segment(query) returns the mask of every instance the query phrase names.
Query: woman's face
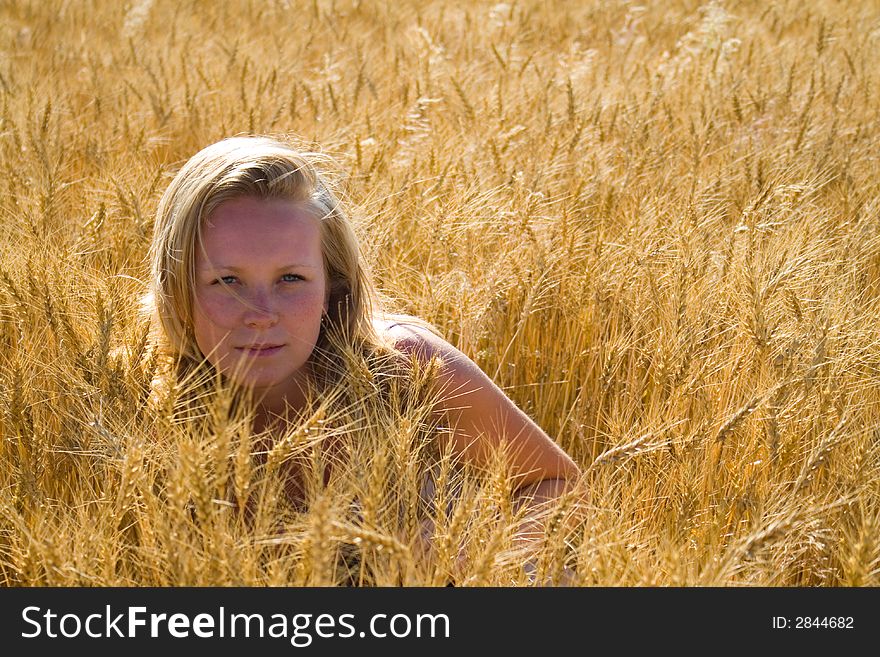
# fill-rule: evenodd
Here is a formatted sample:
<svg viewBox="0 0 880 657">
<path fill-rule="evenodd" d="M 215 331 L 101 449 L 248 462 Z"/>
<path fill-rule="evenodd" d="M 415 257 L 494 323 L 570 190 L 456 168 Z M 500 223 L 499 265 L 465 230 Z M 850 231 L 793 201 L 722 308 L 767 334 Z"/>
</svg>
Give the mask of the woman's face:
<svg viewBox="0 0 880 657">
<path fill-rule="evenodd" d="M 295 203 L 285 200 L 243 197 L 221 203 L 208 217 L 203 227 L 203 250 L 196 245 L 196 285 L 193 310 L 195 339 L 200 350 L 215 367 L 238 383 L 273 396 L 294 392 L 304 373 L 303 369 L 318 340 L 322 315 L 328 308 L 329 288 L 325 273 L 318 220 Z"/>
</svg>

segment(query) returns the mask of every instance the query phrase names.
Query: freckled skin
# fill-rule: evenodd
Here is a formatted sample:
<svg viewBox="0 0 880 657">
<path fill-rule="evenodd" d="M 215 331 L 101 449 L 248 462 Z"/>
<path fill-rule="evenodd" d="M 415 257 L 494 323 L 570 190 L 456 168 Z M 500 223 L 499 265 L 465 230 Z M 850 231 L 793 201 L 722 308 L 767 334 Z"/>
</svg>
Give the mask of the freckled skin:
<svg viewBox="0 0 880 657">
<path fill-rule="evenodd" d="M 318 220 L 291 201 L 245 197 L 224 202 L 213 211 L 203 226 L 203 249 L 196 248 L 196 288 L 194 292 L 194 331 L 197 346 L 214 366 L 240 384 L 253 388 L 267 407 L 300 399 L 306 364 L 319 337 L 321 318 L 328 306 L 329 290 L 324 269 Z M 253 349 L 261 346 L 275 349 Z"/>
</svg>

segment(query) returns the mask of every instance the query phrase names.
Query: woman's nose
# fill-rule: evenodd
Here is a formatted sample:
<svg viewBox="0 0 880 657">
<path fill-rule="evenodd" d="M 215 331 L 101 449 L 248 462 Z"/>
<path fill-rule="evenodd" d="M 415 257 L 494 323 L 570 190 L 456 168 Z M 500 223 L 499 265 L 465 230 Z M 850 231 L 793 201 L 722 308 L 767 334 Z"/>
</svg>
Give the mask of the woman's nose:
<svg viewBox="0 0 880 657">
<path fill-rule="evenodd" d="M 248 298 L 243 300 L 245 307 L 243 319 L 245 324 L 250 327 L 257 328 L 264 328 L 273 326 L 278 322 L 279 316 L 269 296 L 265 294 L 255 294 Z"/>
</svg>

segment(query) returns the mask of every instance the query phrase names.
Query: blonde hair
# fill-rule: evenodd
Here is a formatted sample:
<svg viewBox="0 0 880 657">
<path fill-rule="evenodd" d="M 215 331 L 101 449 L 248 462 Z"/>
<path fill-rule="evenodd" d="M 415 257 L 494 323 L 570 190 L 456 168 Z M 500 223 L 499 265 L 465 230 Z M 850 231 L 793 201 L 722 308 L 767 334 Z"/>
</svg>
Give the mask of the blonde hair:
<svg viewBox="0 0 880 657">
<path fill-rule="evenodd" d="M 195 341 L 193 326 L 193 291 L 195 287 L 195 255 L 197 246 L 201 243 L 203 222 L 222 202 L 243 197 L 289 200 L 300 203 L 319 221 L 322 253 L 329 290 L 329 306 L 315 352 L 333 348 L 327 334 L 335 329 L 349 344 L 366 346 L 382 344 L 371 322 L 377 297 L 361 255 L 353 227 L 329 181 L 318 167 L 325 157 L 267 137 L 232 137 L 210 145 L 191 157 L 178 172 L 162 196 L 157 210 L 154 236 L 150 251 L 151 279 L 147 310 L 153 315 L 163 352 L 194 365 L 205 360 Z"/>
</svg>

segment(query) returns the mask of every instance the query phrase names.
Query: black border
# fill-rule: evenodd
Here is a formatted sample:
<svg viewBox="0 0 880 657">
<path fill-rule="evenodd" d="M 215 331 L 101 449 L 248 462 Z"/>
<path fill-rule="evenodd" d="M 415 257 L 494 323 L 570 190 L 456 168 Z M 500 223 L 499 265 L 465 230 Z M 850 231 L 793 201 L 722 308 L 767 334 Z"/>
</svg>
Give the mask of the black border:
<svg viewBox="0 0 880 657">
<path fill-rule="evenodd" d="M 94 655 L 155 652 L 158 648 L 168 654 L 187 654 L 200 649 L 258 649 L 261 655 L 301 653 L 332 654 L 367 649 L 369 654 L 450 654 L 449 650 L 508 652 L 514 655 L 560 649 L 572 654 L 585 654 L 597 650 L 662 649 L 701 654 L 733 649 L 763 652 L 770 647 L 857 648 L 878 635 L 876 619 L 880 605 L 880 588 L 379 588 L 365 589 L 287 588 L 18 588 L 0 590 L 0 645 L 6 655 L 76 648 Z M 355 615 L 358 631 L 373 614 L 446 614 L 450 623 L 450 637 L 323 638 L 316 636 L 309 646 L 294 647 L 284 638 L 184 638 L 140 636 L 136 638 L 22 638 L 35 627 L 22 619 L 23 609 L 32 606 L 58 614 L 77 613 L 80 617 L 105 610 L 108 604 L 114 614 L 126 612 L 129 606 L 145 606 L 148 613 L 215 614 L 222 606 L 227 613 L 261 613 L 269 620 L 272 614 Z M 795 627 L 798 619 L 851 618 L 850 627 Z M 773 629 L 774 616 L 787 619 L 787 627 Z M 42 612 L 29 612 L 34 619 Z"/>
</svg>

